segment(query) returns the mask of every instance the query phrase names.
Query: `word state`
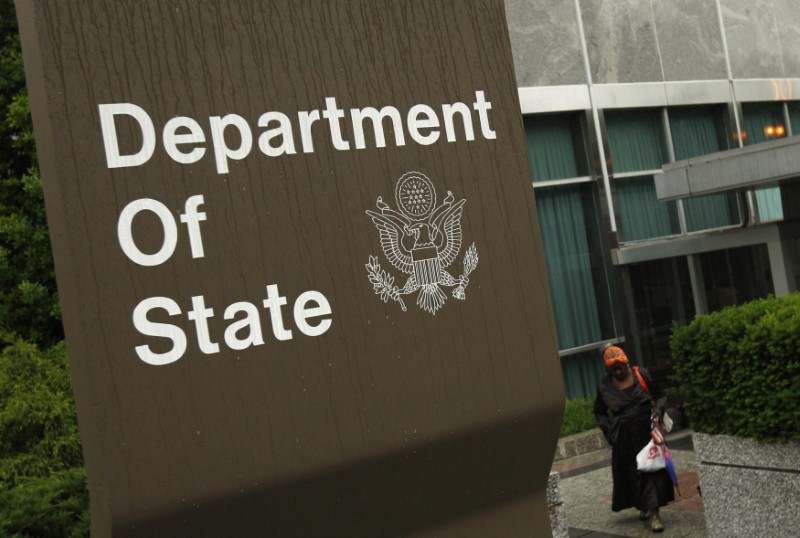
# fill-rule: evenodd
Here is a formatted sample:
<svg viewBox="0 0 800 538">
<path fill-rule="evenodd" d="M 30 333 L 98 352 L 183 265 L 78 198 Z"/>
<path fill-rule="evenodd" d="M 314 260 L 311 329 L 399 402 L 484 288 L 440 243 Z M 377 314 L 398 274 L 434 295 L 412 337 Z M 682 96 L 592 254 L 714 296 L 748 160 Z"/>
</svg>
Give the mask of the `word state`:
<svg viewBox="0 0 800 538">
<path fill-rule="evenodd" d="M 132 201 L 121 211 L 117 228 L 118 241 L 123 252 L 134 263 L 146 267 L 158 266 L 169 260 L 173 255 L 179 239 L 178 225 L 169 208 L 158 200 L 146 198 Z M 148 344 L 137 345 L 135 350 L 139 358 L 147 364 L 159 366 L 172 363 L 182 358 L 188 350 L 188 336 L 178 325 L 150 320 L 150 313 L 161 310 L 171 317 L 184 315 L 177 301 L 168 297 L 157 296 L 144 299 L 134 308 L 132 318 L 135 329 L 144 336 L 169 340 L 171 347 L 166 351 L 156 351 Z M 240 350 L 264 344 L 261 315 L 257 306 L 249 301 L 237 301 L 226 307 L 222 316 L 228 322 L 221 339 L 229 349 Z M 292 310 L 295 327 L 305 336 L 319 336 L 325 333 L 332 324 L 330 303 L 321 292 L 310 290 L 300 294 L 294 301 Z M 204 294 L 191 297 L 191 307 L 186 313 L 186 318 L 194 323 L 197 346 L 205 354 L 220 353 L 220 343 L 211 334 L 209 320 L 215 316 L 215 309 L 207 307 Z M 179 221 L 187 226 L 192 258 L 205 258 L 200 223 L 207 220 L 207 215 L 199 209 L 204 203 L 203 195 L 195 195 L 187 199 Z M 162 225 L 164 239 L 160 248 L 153 254 L 144 253 L 137 246 L 133 236 L 133 221 L 142 212 L 154 213 Z M 293 339 L 293 331 L 286 328 L 282 307 L 288 304 L 287 298 L 281 295 L 276 284 L 268 284 L 266 297 L 261 304 L 268 313 L 273 335 L 279 342 Z"/>
</svg>

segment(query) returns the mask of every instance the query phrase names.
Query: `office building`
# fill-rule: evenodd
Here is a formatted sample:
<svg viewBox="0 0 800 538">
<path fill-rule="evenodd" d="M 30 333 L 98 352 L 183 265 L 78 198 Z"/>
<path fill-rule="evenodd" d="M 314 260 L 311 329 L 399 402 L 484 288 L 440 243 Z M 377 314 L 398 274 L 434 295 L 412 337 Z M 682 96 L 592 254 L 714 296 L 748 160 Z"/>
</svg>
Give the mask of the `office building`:
<svg viewBox="0 0 800 538">
<path fill-rule="evenodd" d="M 669 337 L 673 326 L 689 323 L 695 316 L 772 294 L 780 295 L 798 290 L 798 232 L 778 183 L 800 168 L 748 180 L 746 175 L 777 160 L 776 150 L 791 156 L 799 146 L 788 138 L 800 134 L 800 13 L 794 0 L 676 0 L 664 3 L 654 0 L 505 0 L 540 228 L 543 238 L 567 397 L 590 395 L 604 370 L 598 351 L 609 343 L 621 343 L 636 362 L 665 373 L 670 367 Z M 656 183 L 686 173 L 688 159 L 701 160 L 714 153 L 706 170 L 715 176 L 713 183 L 722 187 L 657 198 Z M 736 168 L 713 165 L 721 151 Z"/>
</svg>

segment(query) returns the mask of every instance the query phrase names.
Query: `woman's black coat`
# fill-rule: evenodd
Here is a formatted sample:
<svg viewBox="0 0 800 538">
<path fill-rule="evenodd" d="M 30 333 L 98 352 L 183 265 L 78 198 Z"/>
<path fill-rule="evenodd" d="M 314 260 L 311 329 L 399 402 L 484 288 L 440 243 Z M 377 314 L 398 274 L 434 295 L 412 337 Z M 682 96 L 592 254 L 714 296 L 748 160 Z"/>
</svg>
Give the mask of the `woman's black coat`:
<svg viewBox="0 0 800 538">
<path fill-rule="evenodd" d="M 650 390 L 650 394 L 643 388 L 634 374 L 634 389 L 628 394 L 618 388 L 608 373 L 598 384 L 594 412 L 598 424 L 612 448 L 612 465 L 613 489 L 612 510 L 616 512 L 634 506 L 640 510 L 647 510 L 663 506 L 674 499 L 673 485 L 665 470 L 653 473 L 641 473 L 636 470 L 636 455 L 650 440 L 652 408 L 661 418 L 666 402 L 666 396 L 645 368 L 638 369 Z"/>
</svg>

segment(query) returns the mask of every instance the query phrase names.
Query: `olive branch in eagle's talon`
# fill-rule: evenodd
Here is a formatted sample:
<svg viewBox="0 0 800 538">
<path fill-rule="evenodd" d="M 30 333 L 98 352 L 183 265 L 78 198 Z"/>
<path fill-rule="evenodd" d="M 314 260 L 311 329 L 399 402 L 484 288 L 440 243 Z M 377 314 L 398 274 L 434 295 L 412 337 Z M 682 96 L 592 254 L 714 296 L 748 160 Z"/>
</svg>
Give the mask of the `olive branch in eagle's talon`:
<svg viewBox="0 0 800 538">
<path fill-rule="evenodd" d="M 465 299 L 465 289 L 469 283 L 469 275 L 476 267 L 478 263 L 478 254 L 474 242 L 469 246 L 463 260 L 464 272 L 458 279 L 459 285 L 453 290 L 452 294 L 454 298 L 462 300 Z"/>
<path fill-rule="evenodd" d="M 390 275 L 380 267 L 377 257 L 369 255 L 369 263 L 365 265 L 369 275 L 369 281 L 373 284 L 373 288 L 376 294 L 381 296 L 382 300 L 386 303 L 390 299 L 394 300 L 400 303 L 402 311 L 406 311 L 406 307 L 400 295 L 400 290 L 397 286 L 393 285 L 394 277 Z"/>
</svg>

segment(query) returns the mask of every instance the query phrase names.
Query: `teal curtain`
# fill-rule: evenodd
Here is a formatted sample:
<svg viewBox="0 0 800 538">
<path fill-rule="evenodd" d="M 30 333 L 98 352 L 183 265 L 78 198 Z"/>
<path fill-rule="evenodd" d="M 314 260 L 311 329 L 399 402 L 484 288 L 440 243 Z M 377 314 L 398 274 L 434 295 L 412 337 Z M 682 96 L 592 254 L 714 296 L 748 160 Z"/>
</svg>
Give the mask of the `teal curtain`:
<svg viewBox="0 0 800 538">
<path fill-rule="evenodd" d="M 660 169 L 668 160 L 664 136 L 664 131 L 659 110 L 655 109 L 609 111 L 605 113 L 606 124 L 611 156 L 612 169 L 614 173 L 620 173 Z"/>
<path fill-rule="evenodd" d="M 712 108 L 702 107 L 684 107 L 670 110 L 669 115 L 674 148 L 677 161 L 729 149 L 720 111 Z M 722 194 L 697 197 L 685 200 L 684 205 L 688 231 L 690 232 L 739 224 L 741 219 L 735 194 Z"/>
<path fill-rule="evenodd" d="M 620 111 L 606 111 L 605 118 L 611 157 L 613 174 L 660 169 L 668 160 L 660 109 L 637 109 Z M 676 202 L 659 202 L 655 193 L 654 181 L 652 176 L 615 178 L 615 201 L 621 220 L 620 232 L 622 241 L 636 241 L 672 235 L 680 232 Z"/>
<path fill-rule="evenodd" d="M 562 357 L 561 358 L 566 398 L 570 399 L 592 397 L 596 395 L 597 384 L 605 374 L 605 367 L 598 350 L 594 350 Z"/>
<path fill-rule="evenodd" d="M 581 188 L 587 188 L 586 183 L 556 187 L 540 188 L 535 191 L 540 226 L 560 349 L 567 349 L 602 340 L 598 306 L 592 271 L 592 262 L 583 207 Z"/>
<path fill-rule="evenodd" d="M 770 103 L 751 103 L 743 104 L 744 130 L 746 134 L 743 138 L 747 145 L 755 144 L 784 137 L 787 133 L 783 113 L 783 108 L 781 103 L 768 102 Z M 767 187 L 755 189 L 759 216 L 762 222 L 783 219 L 783 212 L 780 191 L 779 187 Z"/>
<path fill-rule="evenodd" d="M 636 241 L 672 235 L 680 233 L 680 226 L 677 213 L 677 206 L 675 202 L 660 202 L 656 196 L 653 176 L 621 178 L 615 180 L 616 190 L 616 200 L 621 220 L 621 234 L 624 241 Z"/>
<path fill-rule="evenodd" d="M 562 179 L 587 175 L 584 155 L 579 161 L 576 157 L 583 153 L 583 148 L 579 140 L 574 135 L 574 121 L 570 116 L 560 115 L 544 115 L 542 116 L 528 116 L 524 119 L 529 160 L 534 182 L 539 181 Z"/>
<path fill-rule="evenodd" d="M 800 136 L 800 102 L 795 101 L 788 103 L 789 117 L 793 136 Z"/>
<path fill-rule="evenodd" d="M 755 194 L 758 208 L 759 217 L 762 222 L 765 222 L 783 219 L 783 212 L 780 188 L 776 187 L 769 187 L 759 188 L 755 190 Z"/>
</svg>

